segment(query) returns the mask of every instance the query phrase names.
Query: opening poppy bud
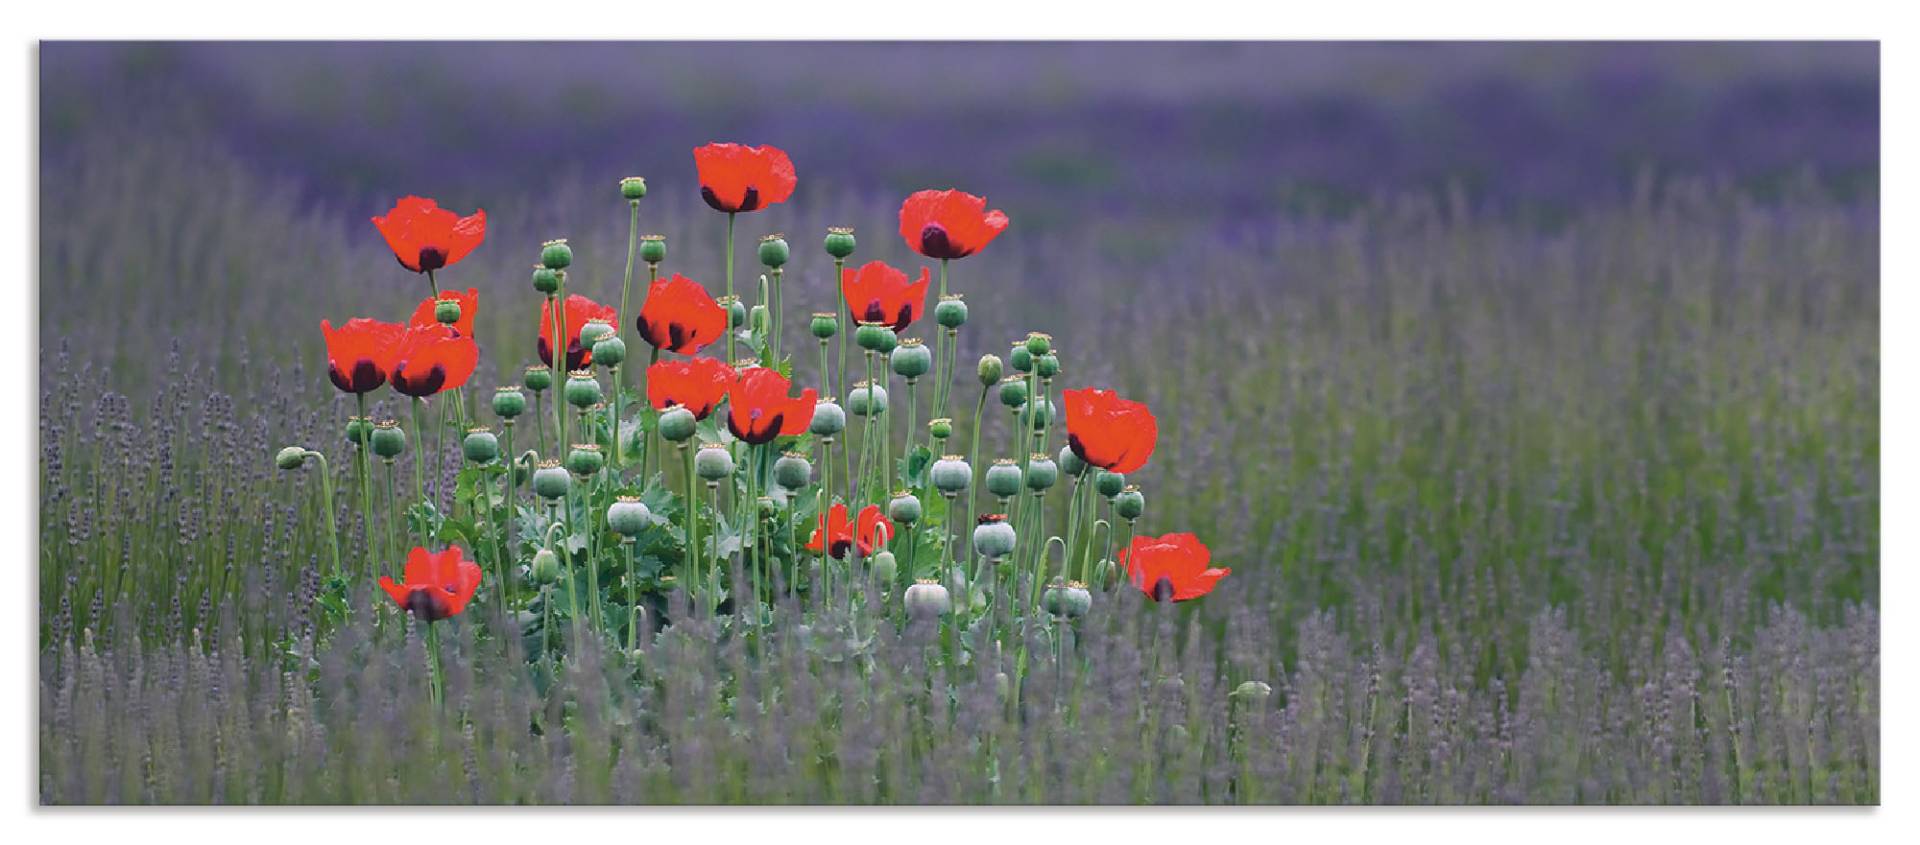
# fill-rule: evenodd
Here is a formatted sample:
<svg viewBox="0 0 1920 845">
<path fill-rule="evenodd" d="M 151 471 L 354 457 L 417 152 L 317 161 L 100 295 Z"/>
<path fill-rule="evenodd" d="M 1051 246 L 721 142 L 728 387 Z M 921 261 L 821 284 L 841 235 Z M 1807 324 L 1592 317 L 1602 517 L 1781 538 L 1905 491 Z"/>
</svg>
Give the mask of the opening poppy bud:
<svg viewBox="0 0 1920 845">
<path fill-rule="evenodd" d="M 897 562 L 895 556 L 890 551 L 882 550 L 872 555 L 868 560 L 870 574 L 875 581 L 885 585 L 893 582 L 897 574 Z"/>
<path fill-rule="evenodd" d="M 932 437 L 936 440 L 944 440 L 951 437 L 953 431 L 952 420 L 948 418 L 937 418 L 929 421 L 929 430 Z"/>
<path fill-rule="evenodd" d="M 800 490 L 810 482 L 812 466 L 803 453 L 787 452 L 773 464 L 773 476 L 776 483 L 789 490 Z"/>
<path fill-rule="evenodd" d="M 1070 447 L 1063 447 L 1057 455 L 1057 463 L 1063 472 L 1072 477 L 1077 477 L 1083 474 L 1087 468 L 1087 464 L 1077 455 L 1073 453 Z"/>
<path fill-rule="evenodd" d="M 965 489 L 971 483 L 972 469 L 960 455 L 945 455 L 930 466 L 929 477 L 935 488 L 949 495 L 957 493 Z"/>
<path fill-rule="evenodd" d="M 520 388 L 509 385 L 497 388 L 492 400 L 492 410 L 499 416 L 509 421 L 526 411 L 526 399 Z"/>
<path fill-rule="evenodd" d="M 1139 518 L 1144 510 L 1144 496 L 1136 486 L 1129 485 L 1120 493 L 1113 498 L 1112 505 L 1115 514 L 1123 519 L 1131 521 Z"/>
<path fill-rule="evenodd" d="M 991 560 L 1004 557 L 1014 550 L 1016 543 L 1016 535 L 1012 526 L 1006 522 L 1006 516 L 1002 514 L 988 514 L 980 517 L 973 532 L 972 541 L 975 552 Z"/>
<path fill-rule="evenodd" d="M 558 271 L 570 266 L 573 258 L 572 250 L 565 239 L 555 239 L 543 243 L 540 257 L 541 263 L 544 267 Z"/>
<path fill-rule="evenodd" d="M 1030 372 L 1032 368 L 1033 356 L 1024 345 L 1016 343 L 1010 351 L 1008 360 L 1014 371 L 1021 373 Z"/>
<path fill-rule="evenodd" d="M 999 399 L 1002 404 L 1010 408 L 1019 408 L 1025 405 L 1028 397 L 1028 389 L 1025 381 L 1016 379 L 1001 382 L 998 393 Z"/>
<path fill-rule="evenodd" d="M 1125 487 L 1125 474 L 1117 473 L 1103 470 L 1096 475 L 1096 490 L 1102 496 L 1110 499 L 1119 494 Z"/>
<path fill-rule="evenodd" d="M 932 351 L 926 347 L 919 338 L 909 338 L 902 341 L 892 352 L 890 356 L 891 367 L 895 373 L 909 380 L 916 379 L 930 371 L 932 367 Z"/>
<path fill-rule="evenodd" d="M 790 259 L 790 248 L 783 235 L 777 233 L 763 237 L 758 247 L 758 257 L 762 265 L 773 268 L 782 267 Z"/>
<path fill-rule="evenodd" d="M 1035 357 L 1033 361 L 1034 373 L 1043 379 L 1052 379 L 1060 373 L 1060 365 L 1058 356 L 1050 353 Z"/>
<path fill-rule="evenodd" d="M 856 383 L 855 387 L 849 393 L 847 409 L 856 416 L 867 416 L 885 413 L 888 407 L 888 394 L 883 387 L 864 381 Z"/>
<path fill-rule="evenodd" d="M 755 305 L 749 311 L 749 324 L 751 331 L 764 335 L 770 330 L 770 311 L 765 305 Z"/>
<path fill-rule="evenodd" d="M 275 459 L 278 467 L 283 470 L 291 470 L 299 468 L 305 463 L 306 450 L 298 446 L 288 446 L 278 452 Z"/>
<path fill-rule="evenodd" d="M 1035 491 L 1043 491 L 1052 487 L 1056 483 L 1059 471 L 1055 462 L 1043 454 L 1036 454 L 1030 456 L 1026 471 L 1025 481 L 1028 488 Z"/>
<path fill-rule="evenodd" d="M 1048 427 L 1054 418 L 1054 406 L 1047 398 L 1041 398 L 1022 407 L 1022 413 L 1029 422 L 1034 430 L 1038 430 Z"/>
<path fill-rule="evenodd" d="M 951 608 L 951 599 L 947 588 L 934 579 L 921 579 L 906 589 L 904 600 L 910 614 L 923 618 L 937 616 L 948 612 Z"/>
<path fill-rule="evenodd" d="M 604 466 L 604 457 L 599 447 L 594 444 L 575 444 L 566 458 L 566 468 L 574 474 L 583 477 L 589 477 L 600 471 Z"/>
<path fill-rule="evenodd" d="M 832 437 L 844 430 L 846 422 L 845 411 L 837 404 L 830 400 L 820 400 L 816 405 L 809 429 L 812 434 L 823 437 Z"/>
<path fill-rule="evenodd" d="M 440 299 L 435 302 L 433 313 L 436 321 L 442 324 L 453 324 L 459 322 L 462 311 L 460 303 L 453 299 Z"/>
<path fill-rule="evenodd" d="M 407 445 L 407 437 L 395 420 L 384 420 L 375 425 L 370 437 L 370 445 L 375 455 L 387 460 L 391 460 L 403 453 Z"/>
<path fill-rule="evenodd" d="M 614 531 L 624 537 L 631 538 L 637 536 L 651 524 L 650 511 L 638 497 L 620 496 L 607 510 L 607 525 Z"/>
<path fill-rule="evenodd" d="M 620 192 L 623 198 L 631 202 L 641 200 L 646 194 L 646 184 L 644 178 L 637 176 L 623 177 L 619 182 Z"/>
<path fill-rule="evenodd" d="M 697 421 L 691 410 L 683 406 L 676 405 L 663 412 L 659 419 L 659 431 L 662 437 L 670 442 L 682 442 L 692 437 L 696 431 Z"/>
<path fill-rule="evenodd" d="M 722 296 L 714 300 L 728 313 L 728 324 L 730 329 L 736 329 L 745 324 L 748 316 L 747 308 L 737 296 Z"/>
<path fill-rule="evenodd" d="M 978 377 L 982 384 L 989 387 L 999 383 L 1003 374 L 1003 362 L 997 355 L 987 354 L 980 358 L 977 370 Z"/>
<path fill-rule="evenodd" d="M 966 323 L 968 315 L 968 309 L 960 294 L 951 294 L 942 297 L 934 311 L 936 321 L 940 326 L 950 329 L 957 329 Z"/>
<path fill-rule="evenodd" d="M 531 573 L 535 581 L 542 584 L 551 584 L 556 582 L 560 575 L 560 565 L 557 554 L 550 549 L 542 548 L 535 553 L 531 569 Z"/>
<path fill-rule="evenodd" d="M 667 253 L 666 240 L 664 235 L 654 234 L 643 236 L 640 246 L 640 256 L 642 260 L 650 264 L 658 264 L 665 260 Z"/>
<path fill-rule="evenodd" d="M 871 351 L 886 351 L 889 339 L 894 336 L 888 324 L 881 323 L 861 322 L 855 332 L 855 341 L 860 348 Z"/>
<path fill-rule="evenodd" d="M 592 344 L 592 357 L 593 363 L 605 366 L 610 368 L 621 364 L 624 360 L 627 350 L 624 341 L 616 334 L 608 334 Z"/>
<path fill-rule="evenodd" d="M 1020 467 L 1012 460 L 1003 458 L 995 461 L 985 474 L 985 484 L 990 493 L 1001 498 L 1007 498 L 1018 494 L 1022 483 L 1022 473 Z"/>
<path fill-rule="evenodd" d="M 849 227 L 830 227 L 824 241 L 824 246 L 829 255 L 836 259 L 844 260 L 855 252 L 856 242 L 853 229 Z"/>
<path fill-rule="evenodd" d="M 550 369 L 544 366 L 532 365 L 526 368 L 523 375 L 523 386 L 538 393 L 549 389 L 552 385 L 552 374 Z"/>
<path fill-rule="evenodd" d="M 567 470 L 561 467 L 556 459 L 542 462 L 533 475 L 532 486 L 535 493 L 544 499 L 555 500 L 566 496 L 570 489 L 572 480 Z"/>
<path fill-rule="evenodd" d="M 496 436 L 491 432 L 483 428 L 469 431 L 462 442 L 462 453 L 468 461 L 478 464 L 486 464 L 498 459 L 500 452 L 500 445 Z"/>
<path fill-rule="evenodd" d="M 536 266 L 533 271 L 532 280 L 534 288 L 542 294 L 554 294 L 558 290 L 560 282 L 558 271 L 544 266 Z"/>
<path fill-rule="evenodd" d="M 696 475 L 709 482 L 717 482 L 731 475 L 734 470 L 734 461 L 729 451 L 724 445 L 710 444 L 701 447 L 695 457 Z"/>
<path fill-rule="evenodd" d="M 601 402 L 604 397 L 601 387 L 589 371 L 582 370 L 570 373 L 564 388 L 564 395 L 568 403 L 583 410 Z"/>
<path fill-rule="evenodd" d="M 1025 342 L 1025 346 L 1032 355 L 1039 356 L 1047 354 L 1051 349 L 1051 336 L 1044 333 L 1031 332 Z"/>
<path fill-rule="evenodd" d="M 365 445 L 373 427 L 371 421 L 365 417 L 353 416 L 348 419 L 345 429 L 345 435 L 348 442 L 361 446 Z"/>
</svg>

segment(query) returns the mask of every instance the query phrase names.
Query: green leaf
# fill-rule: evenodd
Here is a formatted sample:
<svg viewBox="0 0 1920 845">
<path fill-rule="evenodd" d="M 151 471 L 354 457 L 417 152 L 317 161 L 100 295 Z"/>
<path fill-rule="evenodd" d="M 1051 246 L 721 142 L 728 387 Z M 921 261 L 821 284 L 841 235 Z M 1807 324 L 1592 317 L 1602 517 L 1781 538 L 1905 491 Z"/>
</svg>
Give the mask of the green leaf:
<svg viewBox="0 0 1920 845">
<path fill-rule="evenodd" d="M 917 490 L 924 489 L 928 484 L 927 472 L 934 458 L 929 448 L 923 445 L 916 445 L 898 461 L 898 473 L 906 488 Z"/>
</svg>

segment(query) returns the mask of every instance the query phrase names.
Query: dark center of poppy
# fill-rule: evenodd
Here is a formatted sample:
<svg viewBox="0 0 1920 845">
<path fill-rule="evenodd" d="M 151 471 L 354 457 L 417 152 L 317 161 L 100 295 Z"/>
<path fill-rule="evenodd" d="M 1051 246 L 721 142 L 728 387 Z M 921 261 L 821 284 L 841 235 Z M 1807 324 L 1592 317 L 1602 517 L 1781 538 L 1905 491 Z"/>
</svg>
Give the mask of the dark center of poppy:
<svg viewBox="0 0 1920 845">
<path fill-rule="evenodd" d="M 669 351 L 680 351 L 686 340 L 686 330 L 682 325 L 676 322 L 670 322 L 668 328 L 668 343 L 667 347 Z"/>
<path fill-rule="evenodd" d="M 425 246 L 420 248 L 417 261 L 419 273 L 440 269 L 446 266 L 447 253 L 444 249 L 434 246 Z"/>
<path fill-rule="evenodd" d="M 356 394 L 369 392 L 378 388 L 385 382 L 386 378 L 375 363 L 369 359 L 361 358 L 353 363 L 350 373 L 342 372 L 335 364 L 329 363 L 329 377 L 336 387 L 342 391 Z"/>
<path fill-rule="evenodd" d="M 1162 576 L 1153 584 L 1152 597 L 1157 602 L 1163 602 L 1171 600 L 1175 594 L 1175 587 L 1169 576 Z"/>
<path fill-rule="evenodd" d="M 445 618 L 449 615 L 447 604 L 441 596 L 435 594 L 439 591 L 427 588 L 415 588 L 409 592 L 406 603 L 406 609 L 414 614 L 417 620 L 432 622 Z"/>
<path fill-rule="evenodd" d="M 445 367 L 436 363 L 424 374 L 408 372 L 404 362 L 396 368 L 393 376 L 394 386 L 401 392 L 410 396 L 423 397 L 437 393 L 447 380 L 447 373 Z"/>
<path fill-rule="evenodd" d="M 961 251 L 952 243 L 946 230 L 939 223 L 928 223 L 923 227 L 920 237 L 922 254 L 930 257 L 946 259 L 963 257 L 965 253 Z"/>
</svg>

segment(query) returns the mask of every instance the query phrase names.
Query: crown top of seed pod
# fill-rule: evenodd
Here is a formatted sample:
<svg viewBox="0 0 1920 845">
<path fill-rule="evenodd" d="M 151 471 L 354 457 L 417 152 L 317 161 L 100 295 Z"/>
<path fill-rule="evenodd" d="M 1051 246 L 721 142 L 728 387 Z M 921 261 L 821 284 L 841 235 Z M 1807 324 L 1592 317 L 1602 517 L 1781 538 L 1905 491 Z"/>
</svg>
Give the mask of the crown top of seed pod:
<svg viewBox="0 0 1920 845">
<path fill-rule="evenodd" d="M 1086 589 L 1087 587 L 1086 582 L 1075 580 L 1066 581 L 1066 586 L 1071 589 Z"/>
<path fill-rule="evenodd" d="M 964 456 L 956 454 L 946 454 L 941 457 L 941 460 L 954 461 L 959 461 L 964 460 Z"/>
<path fill-rule="evenodd" d="M 349 422 L 371 422 L 371 417 L 354 415 L 349 417 Z"/>
<path fill-rule="evenodd" d="M 491 427 L 483 425 L 468 427 L 465 432 L 469 434 L 484 433 L 491 433 Z"/>
<path fill-rule="evenodd" d="M 862 320 L 857 322 L 858 325 L 864 327 L 870 326 L 875 327 L 891 328 L 892 324 L 886 321 L 870 321 Z"/>
<path fill-rule="evenodd" d="M 962 301 L 965 295 L 961 294 L 955 293 L 953 294 L 944 294 L 940 296 L 940 301 Z"/>
<path fill-rule="evenodd" d="M 542 242 L 542 248 L 546 247 L 560 245 L 565 245 L 568 243 L 566 238 L 549 239 Z"/>
<path fill-rule="evenodd" d="M 557 468 L 561 466 L 561 460 L 554 458 L 551 458 L 540 461 L 537 465 L 538 469 L 546 469 Z"/>
<path fill-rule="evenodd" d="M 939 580 L 932 578 L 920 578 L 915 580 L 915 583 L 919 585 L 939 585 Z"/>
<path fill-rule="evenodd" d="M 729 294 L 715 297 L 715 302 L 723 306 L 727 306 L 740 301 L 740 296 Z"/>
<path fill-rule="evenodd" d="M 795 450 L 787 450 L 782 453 L 782 456 L 787 458 L 804 459 L 809 457 L 807 453 Z"/>
<path fill-rule="evenodd" d="M 568 370 L 568 378 L 585 378 L 589 379 L 593 378 L 593 371 L 589 369 Z"/>
<path fill-rule="evenodd" d="M 837 314 L 833 312 L 812 312 L 810 316 L 816 318 L 837 318 Z"/>
<path fill-rule="evenodd" d="M 642 497 L 631 495 L 616 495 L 616 501 L 624 503 L 637 503 L 642 502 Z"/>
<path fill-rule="evenodd" d="M 760 240 L 764 242 L 784 239 L 784 233 L 775 232 L 762 236 Z"/>
<path fill-rule="evenodd" d="M 523 389 L 518 385 L 500 385 L 496 387 L 496 393 L 520 393 Z"/>
<path fill-rule="evenodd" d="M 571 448 L 579 450 L 599 451 L 601 447 L 597 444 L 587 443 L 575 443 Z"/>
<path fill-rule="evenodd" d="M 903 347 L 915 347 L 923 345 L 923 340 L 917 337 L 908 337 L 900 340 L 899 345 Z"/>
<path fill-rule="evenodd" d="M 761 368 L 762 364 L 758 358 L 750 357 L 745 357 L 734 361 L 731 366 L 737 370 Z"/>
<path fill-rule="evenodd" d="M 854 387 L 858 389 L 870 388 L 874 383 L 868 380 L 863 379 L 855 382 Z"/>
<path fill-rule="evenodd" d="M 996 466 L 1010 466 L 1015 465 L 1015 461 L 1012 458 L 996 458 L 993 463 Z"/>
<path fill-rule="evenodd" d="M 854 228 L 849 226 L 830 226 L 826 230 L 832 234 L 854 234 Z"/>
<path fill-rule="evenodd" d="M 1140 489 L 1139 485 L 1133 484 L 1129 484 L 1123 487 L 1123 492 L 1139 492 Z"/>
<path fill-rule="evenodd" d="M 928 421 L 929 426 L 943 423 L 951 424 L 953 420 L 949 417 L 937 417 Z"/>
<path fill-rule="evenodd" d="M 646 234 L 641 237 L 641 241 L 665 241 L 667 237 L 663 234 Z"/>
<path fill-rule="evenodd" d="M 1030 455 L 1030 462 L 1045 461 L 1051 461 L 1052 459 L 1051 455 L 1039 452 L 1035 452 Z"/>
<path fill-rule="evenodd" d="M 530 364 L 523 369 L 528 372 L 541 371 L 546 371 L 550 370 L 550 367 L 546 365 L 536 364 Z"/>
<path fill-rule="evenodd" d="M 816 406 L 837 405 L 837 402 L 831 398 L 821 398 L 816 401 Z"/>
<path fill-rule="evenodd" d="M 728 446 L 725 444 L 708 442 L 710 443 L 702 443 L 699 447 L 702 451 L 718 449 L 719 450 L 727 450 Z"/>
</svg>

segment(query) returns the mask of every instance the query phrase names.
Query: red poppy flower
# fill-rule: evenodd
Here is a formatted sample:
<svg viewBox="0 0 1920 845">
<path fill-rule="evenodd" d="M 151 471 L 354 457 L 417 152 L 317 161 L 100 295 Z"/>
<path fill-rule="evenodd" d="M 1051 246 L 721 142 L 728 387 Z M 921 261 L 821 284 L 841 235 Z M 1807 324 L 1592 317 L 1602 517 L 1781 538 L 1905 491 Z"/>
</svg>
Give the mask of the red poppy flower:
<svg viewBox="0 0 1920 845">
<path fill-rule="evenodd" d="M 657 279 L 650 285 L 637 320 L 638 332 L 650 344 L 661 351 L 689 354 L 724 336 L 728 321 L 726 310 L 717 303 L 700 284 L 679 274 L 675 274 L 669 278 Z"/>
<path fill-rule="evenodd" d="M 1209 567 L 1210 551 L 1192 533 L 1170 533 L 1160 537 L 1136 536 L 1120 554 L 1120 561 L 1126 568 L 1134 585 L 1156 601 L 1184 601 L 1200 597 L 1210 592 L 1218 581 L 1230 574 L 1231 569 Z"/>
<path fill-rule="evenodd" d="M 909 285 L 907 273 L 876 260 L 855 269 L 849 268 L 842 271 L 841 287 L 851 318 L 857 322 L 887 323 L 896 334 L 903 331 L 924 312 L 924 304 L 930 277 L 927 268 L 921 267 L 919 278 Z"/>
<path fill-rule="evenodd" d="M 400 341 L 391 378 L 395 390 L 408 396 L 422 398 L 462 386 L 472 374 L 477 364 L 478 348 L 473 338 L 459 334 L 455 329 L 437 324 L 408 327 Z"/>
<path fill-rule="evenodd" d="M 333 328 L 327 319 L 320 322 L 327 349 L 329 378 L 337 388 L 347 393 L 362 394 L 373 391 L 386 383 L 393 369 L 400 339 L 406 330 L 405 326 L 367 318 L 353 318 L 338 329 Z"/>
<path fill-rule="evenodd" d="M 835 559 L 844 559 L 848 551 L 857 544 L 862 558 L 872 554 L 877 547 L 883 547 L 894 534 L 894 526 L 877 505 L 869 505 L 861 510 L 858 516 L 858 530 L 850 523 L 846 504 L 836 503 L 820 519 L 805 548 L 816 553 L 826 550 Z"/>
<path fill-rule="evenodd" d="M 709 357 L 697 357 L 687 359 L 659 361 L 649 366 L 646 373 L 648 402 L 656 409 L 664 411 L 677 404 L 686 407 L 698 419 L 705 419 L 726 395 L 735 378 L 735 371 L 724 362 Z"/>
<path fill-rule="evenodd" d="M 1131 473 L 1145 465 L 1157 442 L 1157 421 L 1144 403 L 1123 399 L 1113 391 L 1087 388 L 1063 391 L 1068 444 L 1074 453 L 1089 464 L 1120 473 Z"/>
<path fill-rule="evenodd" d="M 411 611 L 418 620 L 432 622 L 460 614 L 475 594 L 482 579 L 482 570 L 478 563 L 465 559 L 463 550 L 458 547 L 450 547 L 438 553 L 431 553 L 423 547 L 414 547 L 409 555 L 404 570 L 405 583 L 395 583 L 390 577 L 382 576 L 378 584 L 404 609 Z"/>
<path fill-rule="evenodd" d="M 751 147 L 732 143 L 711 143 L 693 150 L 703 199 L 714 209 L 726 212 L 750 212 L 785 201 L 792 195 L 796 182 L 795 169 L 786 152 L 772 146 Z"/>
<path fill-rule="evenodd" d="M 435 200 L 414 196 L 400 198 L 388 215 L 370 218 L 384 237 L 401 265 L 417 273 L 435 270 L 457 263 L 484 240 L 486 216 L 483 209 L 477 209 L 473 215 L 461 217 L 449 210 L 439 208 Z"/>
<path fill-rule="evenodd" d="M 797 435 L 807 431 L 816 405 L 816 391 L 810 388 L 803 390 L 799 397 L 788 396 L 792 384 L 776 370 L 765 368 L 752 368 L 738 374 L 728 391 L 728 427 L 735 437 L 750 444 L 764 444 L 782 435 Z"/>
<path fill-rule="evenodd" d="M 591 350 L 580 343 L 579 333 L 588 321 L 599 319 L 612 324 L 617 323 L 617 309 L 612 306 L 602 305 L 584 296 L 573 294 L 566 298 L 563 314 L 565 331 L 568 337 L 568 347 L 566 355 L 566 369 L 570 371 L 586 368 L 592 361 Z M 554 329 L 551 299 L 547 299 L 542 307 L 540 332 L 537 344 L 537 353 L 543 363 L 552 366 L 552 337 Z"/>
<path fill-rule="evenodd" d="M 925 190 L 915 192 L 904 201 L 899 214 L 901 236 L 912 249 L 927 257 L 937 259 L 956 259 L 974 254 L 1005 230 L 1009 221 L 1001 210 L 986 211 L 984 198 L 952 189 L 939 191 Z"/>
<path fill-rule="evenodd" d="M 409 321 L 409 325 L 440 325 L 435 316 L 435 308 L 439 300 L 453 300 L 459 302 L 461 309 L 461 316 L 452 326 L 462 336 L 473 337 L 473 327 L 478 305 L 477 289 L 469 287 L 464 293 L 450 289 L 442 292 L 436 297 L 431 296 L 423 300 L 416 308 Z"/>
</svg>

